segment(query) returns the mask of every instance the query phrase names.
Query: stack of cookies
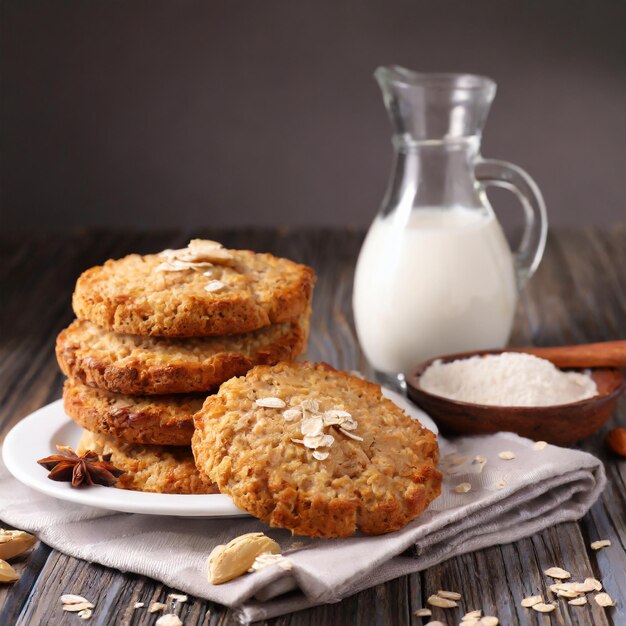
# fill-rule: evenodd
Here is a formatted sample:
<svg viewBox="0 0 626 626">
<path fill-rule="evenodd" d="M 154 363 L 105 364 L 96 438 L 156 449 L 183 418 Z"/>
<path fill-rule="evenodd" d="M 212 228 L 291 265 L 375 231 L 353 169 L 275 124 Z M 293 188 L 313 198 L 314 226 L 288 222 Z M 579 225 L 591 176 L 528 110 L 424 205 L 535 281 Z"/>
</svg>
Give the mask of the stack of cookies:
<svg viewBox="0 0 626 626">
<path fill-rule="evenodd" d="M 314 274 L 310 268 L 272 255 L 227 249 L 209 240 L 192 240 L 187 248 L 150 255 L 130 255 L 87 270 L 78 278 L 72 302 L 77 319 L 57 337 L 56 352 L 60 367 L 67 377 L 63 393 L 65 412 L 85 429 L 78 451 L 90 449 L 102 455 L 110 455 L 112 464 L 125 472 L 116 486 L 129 489 L 163 493 L 216 493 L 217 487 L 196 469 L 190 445 L 194 428 L 193 415 L 201 409 L 204 399 L 228 379 L 245 374 L 251 367 L 293 360 L 306 350 Z"/>
</svg>

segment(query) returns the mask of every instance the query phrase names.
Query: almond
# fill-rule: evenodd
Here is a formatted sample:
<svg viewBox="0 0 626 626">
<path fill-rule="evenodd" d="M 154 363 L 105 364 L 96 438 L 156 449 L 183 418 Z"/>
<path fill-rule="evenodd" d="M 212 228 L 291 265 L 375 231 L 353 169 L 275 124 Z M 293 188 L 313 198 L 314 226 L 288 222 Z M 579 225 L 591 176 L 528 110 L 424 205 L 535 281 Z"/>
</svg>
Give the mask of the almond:
<svg viewBox="0 0 626 626">
<path fill-rule="evenodd" d="M 441 597 L 438 595 L 431 595 L 427 600 L 427 604 L 441 608 L 449 608 L 458 607 L 457 602 L 456 601 Z"/>
<path fill-rule="evenodd" d="M 21 554 L 31 548 L 37 542 L 36 538 L 32 535 L 23 531 L 17 530 L 8 530 L 0 529 L 0 559 L 8 560 Z"/>
<path fill-rule="evenodd" d="M 62 604 L 66 605 L 70 605 L 84 603 L 88 603 L 88 600 L 82 596 L 74 594 L 63 594 L 60 598 Z"/>
<path fill-rule="evenodd" d="M 9 582 L 14 582 L 18 580 L 19 576 L 13 568 L 5 561 L 0 558 L 0 583 Z"/>
<path fill-rule="evenodd" d="M 564 579 L 571 578 L 571 574 L 567 571 L 559 567 L 551 567 L 544 571 L 544 574 L 550 577 L 557 579 Z"/>
<path fill-rule="evenodd" d="M 606 437 L 606 443 L 611 450 L 622 457 L 626 457 L 626 428 L 622 427 L 611 429 Z"/>
<path fill-rule="evenodd" d="M 609 594 L 603 592 L 596 595 L 594 599 L 598 605 L 604 607 L 608 607 L 615 606 L 615 603 L 609 595 Z"/>
<path fill-rule="evenodd" d="M 417 617 L 429 617 L 432 615 L 432 611 L 430 609 L 424 608 L 420 608 L 415 611 L 414 614 Z"/>
<path fill-rule="evenodd" d="M 81 612 L 81 611 L 94 608 L 94 604 L 88 601 L 86 602 L 70 604 L 63 604 L 63 610 L 69 612 Z"/>
<path fill-rule="evenodd" d="M 210 553 L 208 561 L 208 569 L 209 579 L 212 584 L 221 584 L 229 581 L 247 572 L 252 566 L 259 555 L 266 553 L 279 554 L 281 549 L 276 542 L 262 533 L 258 532 L 245 534 L 232 540 L 226 545 L 219 545 Z"/>
</svg>

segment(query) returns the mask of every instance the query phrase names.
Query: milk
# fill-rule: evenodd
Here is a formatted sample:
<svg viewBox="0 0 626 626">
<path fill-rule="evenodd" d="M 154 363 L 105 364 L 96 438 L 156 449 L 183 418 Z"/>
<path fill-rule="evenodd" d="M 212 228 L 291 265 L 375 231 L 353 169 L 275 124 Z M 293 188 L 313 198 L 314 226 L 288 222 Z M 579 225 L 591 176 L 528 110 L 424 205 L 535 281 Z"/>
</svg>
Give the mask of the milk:
<svg viewBox="0 0 626 626">
<path fill-rule="evenodd" d="M 368 359 L 376 370 L 390 374 L 410 371 L 422 361 L 443 354 L 471 350 L 503 347 L 507 342 L 512 325 L 517 295 L 512 253 L 496 219 L 489 210 L 455 207 L 446 209 L 434 208 L 415 209 L 399 223 L 400 216 L 397 211 L 387 216 L 379 216 L 372 225 L 361 250 L 356 269 L 353 302 L 358 337 Z"/>
</svg>

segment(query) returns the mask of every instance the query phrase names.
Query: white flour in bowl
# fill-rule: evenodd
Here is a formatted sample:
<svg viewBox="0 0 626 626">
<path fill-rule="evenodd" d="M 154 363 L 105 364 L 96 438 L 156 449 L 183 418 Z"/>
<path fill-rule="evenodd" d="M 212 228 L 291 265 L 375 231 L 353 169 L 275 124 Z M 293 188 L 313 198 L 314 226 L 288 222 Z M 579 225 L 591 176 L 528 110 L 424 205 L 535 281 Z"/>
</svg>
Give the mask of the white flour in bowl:
<svg viewBox="0 0 626 626">
<path fill-rule="evenodd" d="M 435 361 L 425 370 L 420 379 L 420 387 L 428 393 L 464 402 L 487 405 L 506 406 L 544 406 L 564 404 L 578 401 L 597 395 L 597 385 L 586 373 L 563 372 L 548 361 L 526 353 L 505 352 L 497 355 L 476 356 L 445 363 L 440 360 Z"/>
</svg>

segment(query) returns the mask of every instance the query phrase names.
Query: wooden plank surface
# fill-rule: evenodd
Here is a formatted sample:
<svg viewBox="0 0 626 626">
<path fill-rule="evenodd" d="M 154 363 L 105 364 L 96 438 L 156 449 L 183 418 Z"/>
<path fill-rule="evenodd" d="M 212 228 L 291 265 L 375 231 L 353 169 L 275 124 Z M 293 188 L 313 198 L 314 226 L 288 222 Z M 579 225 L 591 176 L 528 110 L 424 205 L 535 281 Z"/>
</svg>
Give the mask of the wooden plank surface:
<svg viewBox="0 0 626 626">
<path fill-rule="evenodd" d="M 0 241 L 0 401 L 0 439 L 20 418 L 61 395 L 62 377 L 56 365 L 53 348 L 55 335 L 72 320 L 70 301 L 73 284 L 80 271 L 96 263 L 131 252 L 148 252 L 185 244 L 191 234 L 218 239 L 228 246 L 274 252 L 314 266 L 319 278 L 315 293 L 309 358 L 327 361 L 340 368 L 370 371 L 356 341 L 351 310 L 351 293 L 354 264 L 364 235 L 358 231 L 303 230 L 242 230 L 221 232 L 136 234 L 92 231 L 72 234 L 3 236 Z M 429 620 L 413 616 L 430 594 L 442 588 L 462 591 L 465 598 L 459 610 L 433 610 L 433 617 L 449 625 L 457 624 L 465 611 L 481 608 L 487 614 L 498 615 L 505 626 L 547 625 L 616 626 L 626 625 L 626 464 L 603 448 L 603 435 L 615 422 L 626 426 L 626 398 L 622 398 L 616 416 L 602 431 L 580 445 L 602 458 L 606 465 L 610 485 L 582 522 L 561 524 L 529 538 L 454 558 L 427 570 L 364 591 L 340 603 L 319 607 L 270 620 L 272 625 L 365 624 L 421 625 Z M 626 337 L 626 224 L 603 232 L 595 230 L 563 230 L 551 235 L 541 269 L 525 290 L 518 309 L 512 343 L 550 345 Z M 62 612 L 58 596 L 67 591 L 81 592 L 96 603 L 97 609 L 88 624 L 103 626 L 113 624 L 142 626 L 155 623 L 157 616 L 132 608 L 135 601 L 163 601 L 171 590 L 157 582 L 83 562 L 40 545 L 16 564 L 23 575 L 15 585 L 0 585 L 0 625 L 76 625 L 78 617 Z M 557 564 L 571 571 L 578 580 L 590 575 L 600 579 L 619 606 L 605 611 L 594 604 L 575 608 L 561 598 L 557 612 L 545 616 L 519 606 L 522 596 L 547 592 L 542 569 Z M 174 607 L 186 625 L 238 624 L 232 612 L 218 605 L 190 598 L 188 603 Z M 594 553 L 588 547 L 591 540 L 609 538 L 613 546 Z"/>
</svg>

